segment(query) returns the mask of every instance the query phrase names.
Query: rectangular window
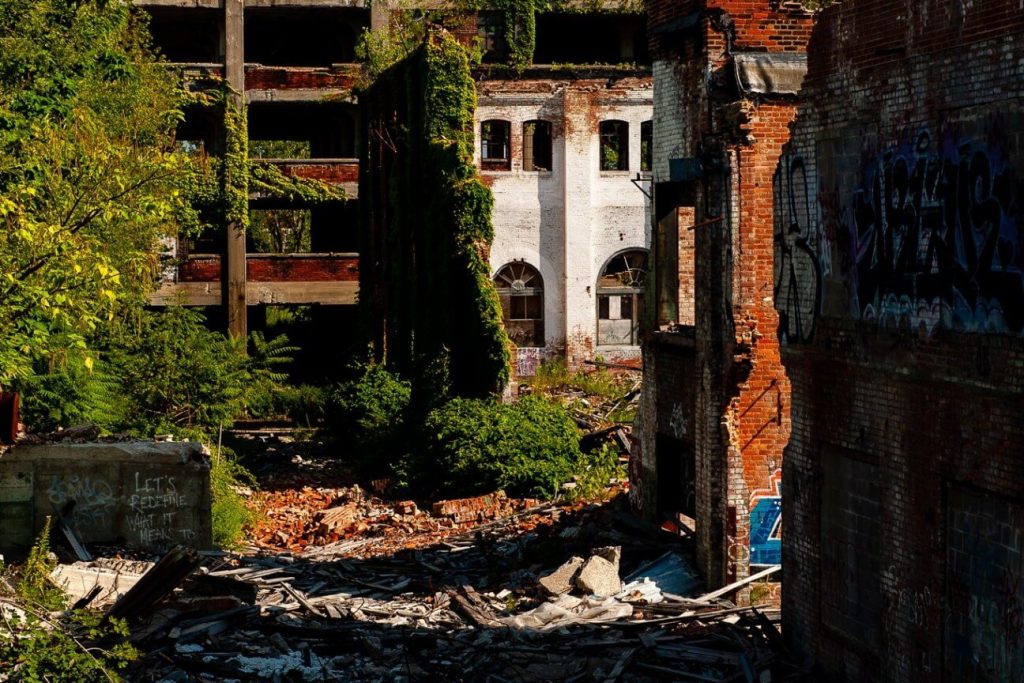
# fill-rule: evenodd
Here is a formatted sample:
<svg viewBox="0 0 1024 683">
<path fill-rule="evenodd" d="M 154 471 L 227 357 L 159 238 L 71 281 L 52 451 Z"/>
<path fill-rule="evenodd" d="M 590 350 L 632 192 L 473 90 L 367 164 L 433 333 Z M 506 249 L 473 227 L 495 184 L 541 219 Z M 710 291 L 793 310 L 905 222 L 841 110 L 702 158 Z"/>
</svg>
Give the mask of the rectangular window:
<svg viewBox="0 0 1024 683">
<path fill-rule="evenodd" d="M 550 171 L 552 167 L 552 147 L 551 124 L 546 121 L 535 120 L 524 123 L 523 130 L 523 171 Z"/>
<path fill-rule="evenodd" d="M 508 121 L 498 120 L 489 120 L 481 123 L 481 165 L 484 170 L 510 170 L 510 125 Z"/>
<path fill-rule="evenodd" d="M 629 124 L 624 121 L 611 120 L 600 122 L 600 171 L 628 171 L 629 167 L 628 155 L 629 151 L 628 146 Z"/>
<path fill-rule="evenodd" d="M 645 121 L 641 123 L 640 140 L 641 149 L 640 170 L 643 172 L 651 172 L 653 165 L 653 121 Z"/>
<path fill-rule="evenodd" d="M 599 296 L 598 299 L 599 315 L 599 319 L 606 320 L 610 319 L 610 296 Z"/>
<path fill-rule="evenodd" d="M 620 306 L 620 319 L 632 320 L 633 314 L 633 295 L 625 295 L 621 297 Z"/>
</svg>

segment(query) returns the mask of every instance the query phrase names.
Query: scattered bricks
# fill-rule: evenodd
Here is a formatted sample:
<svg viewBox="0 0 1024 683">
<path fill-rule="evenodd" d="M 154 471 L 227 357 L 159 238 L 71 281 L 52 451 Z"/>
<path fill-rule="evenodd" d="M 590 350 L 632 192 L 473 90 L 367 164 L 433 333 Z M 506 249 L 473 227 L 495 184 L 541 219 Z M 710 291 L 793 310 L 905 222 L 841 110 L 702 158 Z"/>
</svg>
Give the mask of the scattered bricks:
<svg viewBox="0 0 1024 683">
<path fill-rule="evenodd" d="M 539 579 L 538 583 L 550 594 L 554 596 L 562 595 L 571 591 L 584 564 L 584 559 L 575 555 L 567 562 L 550 574 Z"/>
<path fill-rule="evenodd" d="M 432 511 L 434 516 L 450 518 L 457 523 L 461 523 L 499 517 L 511 507 L 506 495 L 502 490 L 494 493 L 478 497 L 440 501 L 433 504 Z"/>
<path fill-rule="evenodd" d="M 618 562 L 614 563 L 600 555 L 594 554 L 583 566 L 575 580 L 576 586 L 582 590 L 600 597 L 608 597 L 619 593 L 622 589 L 622 583 L 619 577 L 618 568 Z"/>
<path fill-rule="evenodd" d="M 402 501 L 397 503 L 395 507 L 399 514 L 406 515 L 413 515 L 417 514 L 418 510 L 417 506 L 414 501 Z"/>
<path fill-rule="evenodd" d="M 350 503 L 342 506 L 330 508 L 317 513 L 319 522 L 318 533 L 322 535 L 326 535 L 330 533 L 340 533 L 354 525 L 361 516 L 361 511 L 357 503 Z"/>
</svg>

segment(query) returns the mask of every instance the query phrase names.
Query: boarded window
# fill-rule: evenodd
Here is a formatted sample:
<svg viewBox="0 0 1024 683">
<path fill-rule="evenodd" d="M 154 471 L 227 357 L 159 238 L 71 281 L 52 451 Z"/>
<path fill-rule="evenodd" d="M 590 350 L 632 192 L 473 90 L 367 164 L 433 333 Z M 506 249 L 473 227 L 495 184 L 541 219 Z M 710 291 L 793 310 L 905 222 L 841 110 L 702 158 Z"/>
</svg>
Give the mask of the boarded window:
<svg viewBox="0 0 1024 683">
<path fill-rule="evenodd" d="M 523 128 L 523 171 L 552 171 L 552 142 L 551 125 L 548 121 L 535 120 L 525 122 Z"/>
<path fill-rule="evenodd" d="M 611 120 L 600 122 L 600 171 L 625 171 L 629 170 L 628 151 L 629 124 L 624 121 Z"/>
<path fill-rule="evenodd" d="M 481 123 L 481 165 L 484 170 L 510 170 L 510 122 L 501 120 L 488 120 Z"/>
<path fill-rule="evenodd" d="M 542 278 L 537 270 L 526 263 L 518 262 L 504 265 L 495 276 L 494 280 L 501 302 L 505 328 L 512 341 L 519 347 L 541 347 L 545 346 L 544 333 L 544 310 Z"/>
<path fill-rule="evenodd" d="M 643 250 L 633 250 L 620 253 L 611 259 L 603 269 L 597 285 L 598 315 L 598 345 L 635 345 L 639 344 L 640 319 L 643 309 L 644 286 L 646 277 L 648 253 Z"/>
<path fill-rule="evenodd" d="M 640 132 L 640 153 L 640 170 L 643 172 L 651 172 L 653 165 L 653 121 L 645 121 L 641 123 Z"/>
</svg>

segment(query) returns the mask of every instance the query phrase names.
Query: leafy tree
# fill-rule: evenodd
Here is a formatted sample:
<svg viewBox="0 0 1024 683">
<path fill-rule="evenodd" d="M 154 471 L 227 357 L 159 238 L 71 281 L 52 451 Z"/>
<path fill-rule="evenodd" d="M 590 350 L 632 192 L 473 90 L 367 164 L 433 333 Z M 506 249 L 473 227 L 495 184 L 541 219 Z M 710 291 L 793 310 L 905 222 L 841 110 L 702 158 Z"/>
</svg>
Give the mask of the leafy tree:
<svg viewBox="0 0 1024 683">
<path fill-rule="evenodd" d="M 184 158 L 173 147 L 180 92 L 175 79 L 155 59 L 142 25 L 128 3 L 93 0 L 4 0 L 0 5 L 0 331 L 0 384 L 31 373 L 33 364 L 72 349 L 91 370 L 90 344 L 98 329 L 117 321 L 125 307 L 142 303 L 154 279 L 158 238 L 178 232 L 173 220 L 182 203 L 177 187 Z"/>
</svg>

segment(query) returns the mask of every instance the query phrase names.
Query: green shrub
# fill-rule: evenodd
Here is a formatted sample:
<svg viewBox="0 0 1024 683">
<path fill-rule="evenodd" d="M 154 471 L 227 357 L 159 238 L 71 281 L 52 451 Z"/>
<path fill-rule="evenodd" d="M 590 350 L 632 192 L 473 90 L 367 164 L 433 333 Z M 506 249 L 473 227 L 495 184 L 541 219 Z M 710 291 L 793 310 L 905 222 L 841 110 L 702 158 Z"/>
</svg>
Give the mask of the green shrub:
<svg viewBox="0 0 1024 683">
<path fill-rule="evenodd" d="M 214 543 L 221 547 L 230 548 L 237 547 L 243 538 L 245 527 L 255 521 L 257 514 L 246 505 L 246 499 L 238 489 L 245 487 L 256 487 L 255 477 L 239 463 L 227 448 L 221 454 L 213 458 L 211 470 L 211 483 L 212 503 L 211 512 Z"/>
<path fill-rule="evenodd" d="M 62 362 L 49 362 L 46 367 L 37 368 L 36 373 L 17 380 L 11 387 L 21 394 L 21 417 L 30 432 L 41 433 L 53 431 L 58 428 L 90 423 L 107 426 L 113 424 L 124 410 L 119 397 L 118 382 L 105 363 L 95 359 L 92 370 L 85 366 L 83 357 L 70 356 Z"/>
<path fill-rule="evenodd" d="M 570 491 L 570 498 L 577 500 L 593 500 L 606 498 L 608 494 L 608 487 L 612 479 L 625 479 L 627 475 L 626 469 L 619 461 L 619 449 L 606 442 L 600 448 L 588 453 L 583 453 L 577 461 L 573 478 L 577 486 Z"/>
<path fill-rule="evenodd" d="M 218 426 L 228 424 L 242 410 L 246 388 L 250 381 L 249 362 L 242 350 L 240 342 L 206 328 L 202 314 L 190 309 L 173 307 L 157 313 L 143 312 L 137 329 L 127 329 L 110 355 L 110 365 L 119 374 L 122 393 L 128 409 L 120 427 L 148 436 L 156 432 L 168 432 L 192 436 L 212 433 Z"/>
<path fill-rule="evenodd" d="M 127 641 L 129 631 L 126 622 L 119 620 L 104 620 L 101 614 L 80 610 L 57 614 L 67 605 L 67 597 L 49 578 L 56 563 L 49 550 L 50 521 L 48 517 L 44 528 L 30 552 L 28 559 L 17 571 L 14 583 L 15 596 L 1 596 L 7 598 L 0 607 L 4 615 L 0 622 L 0 680 L 64 683 L 109 683 L 123 680 L 117 673 L 140 654 Z M 13 597 L 15 604 L 13 610 L 7 606 Z M 6 583 L 0 583 L 0 592 Z"/>
<path fill-rule="evenodd" d="M 404 450 L 409 440 L 406 423 L 411 394 L 411 384 L 379 364 L 367 364 L 356 379 L 338 385 L 331 394 L 328 407 L 328 426 L 337 439 L 354 447 L 365 465 L 380 467 L 392 463 Z"/>
<path fill-rule="evenodd" d="M 502 489 L 511 495 L 553 496 L 562 484 L 570 479 L 581 456 L 578 443 L 579 435 L 575 424 L 563 407 L 530 395 L 513 404 L 502 404 L 492 399 L 455 399 L 431 412 L 425 421 L 423 447 L 402 459 L 398 471 L 405 483 L 427 492 L 462 496 Z"/>
</svg>

